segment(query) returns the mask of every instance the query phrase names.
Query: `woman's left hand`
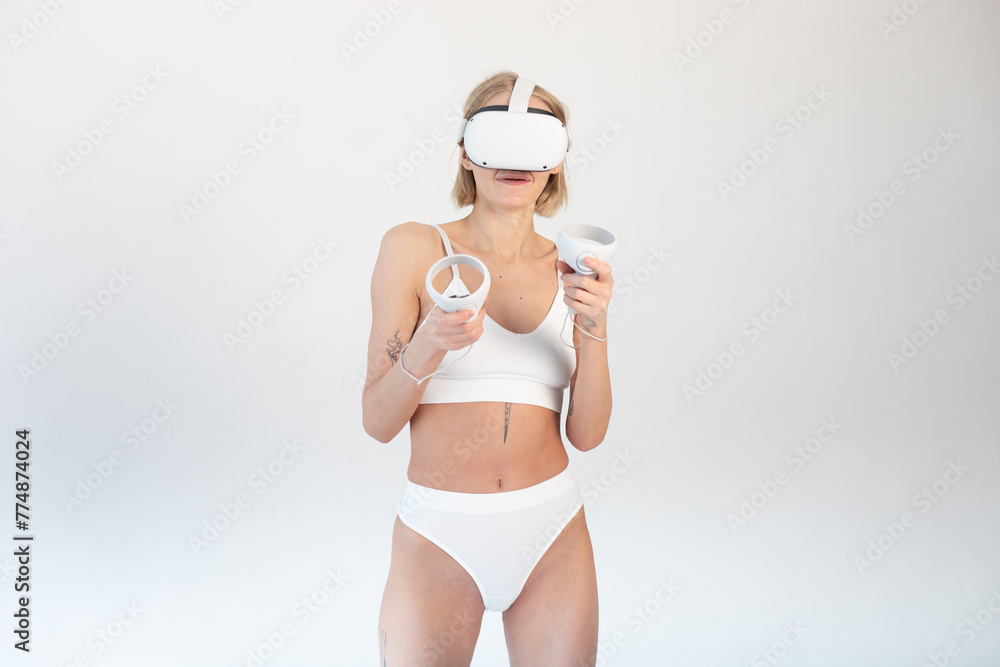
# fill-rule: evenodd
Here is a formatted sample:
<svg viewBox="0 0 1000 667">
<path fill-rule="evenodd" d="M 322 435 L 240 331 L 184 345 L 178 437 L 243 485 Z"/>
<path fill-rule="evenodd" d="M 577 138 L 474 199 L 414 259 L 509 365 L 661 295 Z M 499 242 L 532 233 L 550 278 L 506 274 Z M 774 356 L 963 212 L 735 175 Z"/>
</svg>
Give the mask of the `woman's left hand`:
<svg viewBox="0 0 1000 667">
<path fill-rule="evenodd" d="M 575 273 L 570 265 L 558 259 L 557 266 L 565 286 L 564 302 L 577 313 L 577 324 L 593 336 L 600 338 L 606 337 L 606 326 L 608 309 L 612 294 L 613 279 L 609 265 L 593 257 L 583 259 L 585 265 L 596 273 L 590 276 Z"/>
</svg>

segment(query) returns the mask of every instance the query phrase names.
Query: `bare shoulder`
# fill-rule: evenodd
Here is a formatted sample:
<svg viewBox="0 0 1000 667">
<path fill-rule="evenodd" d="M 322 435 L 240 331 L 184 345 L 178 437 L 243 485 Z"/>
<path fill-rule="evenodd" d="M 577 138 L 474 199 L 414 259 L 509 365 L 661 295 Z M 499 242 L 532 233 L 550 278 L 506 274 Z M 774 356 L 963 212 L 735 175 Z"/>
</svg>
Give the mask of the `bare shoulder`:
<svg viewBox="0 0 1000 667">
<path fill-rule="evenodd" d="M 422 267 L 425 271 L 427 262 L 434 252 L 434 239 L 438 235 L 432 226 L 418 222 L 403 222 L 387 230 L 382 236 L 382 242 L 379 248 L 377 265 L 380 271 L 388 271 L 396 280 L 402 275 L 408 275 Z"/>
<path fill-rule="evenodd" d="M 410 221 L 395 225 L 385 232 L 383 239 L 404 240 L 416 240 L 422 236 L 426 235 L 427 231 L 434 231 L 430 225 L 414 221 Z"/>
<path fill-rule="evenodd" d="M 394 259 L 408 265 L 415 266 L 425 263 L 427 258 L 435 254 L 435 250 L 441 244 L 439 235 L 432 225 L 411 221 L 396 225 L 386 231 L 382 238 L 379 257 L 390 256 Z"/>
<path fill-rule="evenodd" d="M 381 245 L 382 249 L 391 251 L 400 249 L 419 240 L 423 233 L 423 228 L 427 226 L 417 222 L 410 221 L 398 224 L 392 227 L 385 232 L 382 238 Z"/>
<path fill-rule="evenodd" d="M 444 254 L 440 237 L 433 226 L 416 222 L 405 222 L 392 227 L 385 232 L 382 238 L 372 281 L 373 296 L 394 294 L 398 297 L 416 298 L 419 304 L 419 297 L 423 289 L 425 273 L 430 265 Z"/>
</svg>

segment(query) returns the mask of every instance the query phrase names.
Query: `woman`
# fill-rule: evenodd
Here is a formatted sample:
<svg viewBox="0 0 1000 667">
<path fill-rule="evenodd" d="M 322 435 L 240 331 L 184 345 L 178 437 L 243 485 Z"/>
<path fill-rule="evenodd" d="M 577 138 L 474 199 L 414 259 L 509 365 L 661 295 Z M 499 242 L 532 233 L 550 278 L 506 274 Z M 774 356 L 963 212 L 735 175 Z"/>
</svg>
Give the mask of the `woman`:
<svg viewBox="0 0 1000 667">
<path fill-rule="evenodd" d="M 550 216 L 567 201 L 563 164 L 544 172 L 496 171 L 472 164 L 460 140 L 460 169 L 453 196 L 459 206 L 474 206 L 465 218 L 435 227 L 412 222 L 393 227 L 384 235 L 372 280 L 372 323 L 363 406 L 364 430 L 380 442 L 389 442 L 409 422 L 411 446 L 407 488 L 393 530 L 391 563 L 380 612 L 379 639 L 382 666 L 470 665 L 485 609 L 501 611 L 510 663 L 525 666 L 593 665 L 597 657 L 598 602 L 593 553 L 578 486 L 568 472 L 568 457 L 559 432 L 564 388 L 570 386 L 565 430 L 570 443 L 580 451 L 590 451 L 604 440 L 612 405 L 606 346 L 606 322 L 613 281 L 608 264 L 590 259 L 594 277 L 581 276 L 560 260 L 554 244 L 534 231 L 533 214 Z M 473 315 L 467 310 L 448 314 L 435 305 L 425 289 L 425 273 L 443 254 L 470 254 L 486 264 L 492 279 L 486 306 Z M 502 71 L 482 82 L 470 95 L 463 110 L 466 119 L 483 106 L 508 104 L 517 74 Z M 547 111 L 566 123 L 565 107 L 543 88 L 534 87 L 528 106 Z M 473 267 L 461 266 L 461 281 L 474 288 L 482 279 Z M 567 305 L 577 313 L 567 328 Z M 443 292 L 445 271 L 433 285 Z"/>
</svg>

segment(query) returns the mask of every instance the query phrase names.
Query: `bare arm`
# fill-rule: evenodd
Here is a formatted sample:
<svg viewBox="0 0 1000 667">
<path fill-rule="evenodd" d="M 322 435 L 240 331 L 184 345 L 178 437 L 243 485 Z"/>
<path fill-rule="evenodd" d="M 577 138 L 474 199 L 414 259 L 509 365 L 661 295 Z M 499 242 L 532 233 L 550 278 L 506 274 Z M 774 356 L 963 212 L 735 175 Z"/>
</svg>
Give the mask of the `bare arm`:
<svg viewBox="0 0 1000 667">
<path fill-rule="evenodd" d="M 570 382 L 570 400 L 566 422 L 566 434 L 572 445 L 580 451 L 587 451 L 596 447 L 603 441 L 609 424 L 612 406 L 612 396 L 606 344 L 583 333 L 574 325 L 574 344 L 578 347 L 576 368 Z M 612 291 L 613 280 L 608 264 L 595 260 L 590 265 L 597 273 L 597 279 L 572 273 L 562 275 L 567 284 L 565 302 L 577 311 L 576 322 L 593 336 L 604 339 L 607 335 L 607 311 Z M 568 265 L 560 261 L 561 269 L 573 271 Z"/>
<path fill-rule="evenodd" d="M 426 380 L 419 385 L 404 372 L 399 362 L 403 347 L 410 343 L 402 356 L 406 371 L 418 378 L 423 378 L 436 370 L 448 350 L 460 349 L 476 341 L 482 333 L 484 309 L 467 321 L 470 312 L 445 313 L 439 308 L 432 309 L 426 319 L 426 323 L 416 331 L 420 310 L 420 295 L 426 272 L 429 267 L 426 230 L 416 223 L 405 223 L 389 230 L 383 237 L 371 282 L 372 324 L 369 342 L 366 380 L 362 395 L 363 425 L 366 432 L 380 442 L 390 442 L 409 421 L 417 407 L 427 385 Z"/>
</svg>

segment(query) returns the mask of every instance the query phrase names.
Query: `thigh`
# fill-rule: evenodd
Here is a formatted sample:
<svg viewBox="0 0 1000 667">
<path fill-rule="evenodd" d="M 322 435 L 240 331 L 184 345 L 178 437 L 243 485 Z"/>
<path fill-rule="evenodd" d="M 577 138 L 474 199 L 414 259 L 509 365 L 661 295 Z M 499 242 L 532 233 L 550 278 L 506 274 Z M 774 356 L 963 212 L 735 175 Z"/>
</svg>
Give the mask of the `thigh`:
<svg viewBox="0 0 1000 667">
<path fill-rule="evenodd" d="M 582 507 L 538 563 L 518 598 L 503 614 L 504 629 L 511 665 L 558 667 L 578 667 L 593 666 L 596 660 L 598 623 L 597 583 L 592 546 Z"/>
<path fill-rule="evenodd" d="M 422 666 L 467 667 L 471 661 L 480 630 L 484 607 L 478 588 L 464 568 L 437 546 L 405 525 L 397 517 L 394 523 L 390 569 L 382 600 L 379 621 L 379 637 L 380 665 L 387 667 L 411 667 Z"/>
</svg>

